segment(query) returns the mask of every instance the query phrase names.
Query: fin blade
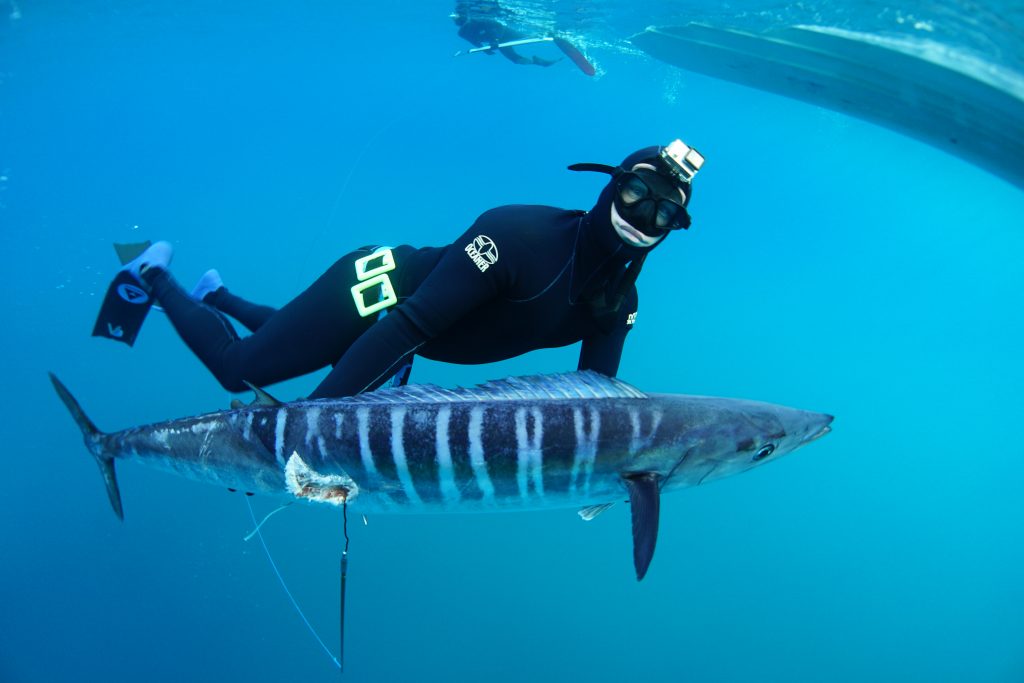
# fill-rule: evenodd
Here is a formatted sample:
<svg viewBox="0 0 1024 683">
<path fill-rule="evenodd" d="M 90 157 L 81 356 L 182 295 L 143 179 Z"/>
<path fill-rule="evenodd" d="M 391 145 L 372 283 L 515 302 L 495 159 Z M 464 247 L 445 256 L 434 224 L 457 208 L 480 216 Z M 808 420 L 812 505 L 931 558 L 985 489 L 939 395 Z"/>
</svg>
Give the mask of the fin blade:
<svg viewBox="0 0 1024 683">
<path fill-rule="evenodd" d="M 587 76 L 595 76 L 596 70 L 583 54 L 583 53 L 565 39 L 556 37 L 554 40 L 555 45 Z"/>
<path fill-rule="evenodd" d="M 149 240 L 139 243 L 114 243 L 113 246 L 116 252 L 121 265 L 126 265 L 136 258 L 153 244 Z"/>
<path fill-rule="evenodd" d="M 106 292 L 92 332 L 92 336 L 104 337 L 125 343 L 132 346 L 149 311 L 153 306 L 153 300 L 150 294 L 142 287 L 137 279 L 127 271 L 121 270 L 115 275 Z"/>
<path fill-rule="evenodd" d="M 659 526 L 660 508 L 660 478 L 656 473 L 645 472 L 627 475 L 623 478 L 629 493 L 631 508 L 634 564 L 638 581 L 642 580 L 646 574 L 654 554 Z"/>
<path fill-rule="evenodd" d="M 83 433 L 85 444 L 97 463 L 104 481 L 109 500 L 116 515 L 123 521 L 124 517 L 123 508 L 114 466 L 114 457 L 104 449 L 103 440 L 104 435 L 86 415 L 77 401 L 66 387 L 53 373 L 49 373 L 50 380 L 62 401 Z"/>
</svg>

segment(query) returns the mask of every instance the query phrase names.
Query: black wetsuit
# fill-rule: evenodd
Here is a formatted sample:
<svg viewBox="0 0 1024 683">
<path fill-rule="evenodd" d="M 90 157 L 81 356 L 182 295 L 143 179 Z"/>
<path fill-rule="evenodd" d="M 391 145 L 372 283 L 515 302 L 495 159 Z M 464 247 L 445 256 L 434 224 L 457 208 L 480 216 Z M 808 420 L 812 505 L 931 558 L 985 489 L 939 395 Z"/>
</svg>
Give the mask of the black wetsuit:
<svg viewBox="0 0 1024 683">
<path fill-rule="evenodd" d="M 197 303 L 163 270 L 154 270 L 144 276 L 181 337 L 227 390 L 245 391 L 244 380 L 261 387 L 333 365 L 333 369 L 310 398 L 350 396 L 380 386 L 415 355 L 446 362 L 472 364 L 503 360 L 529 351 L 583 342 L 578 367 L 616 375 L 626 334 L 635 318 L 637 299 L 635 284 L 620 285 L 628 263 L 647 252 L 624 244 L 610 224 L 611 188 L 609 184 L 590 213 L 529 205 L 504 206 L 486 212 L 450 246 L 435 248 L 394 248 L 396 267 L 390 275 L 400 301 L 383 318 L 359 316 L 350 288 L 357 283 L 354 262 L 372 251 L 369 247 L 344 256 L 298 297 L 279 310 L 251 305 L 222 288 Z M 626 292 L 620 306 L 601 309 L 594 304 L 612 290 Z M 240 339 L 221 312 L 228 313 L 255 331 Z"/>
<path fill-rule="evenodd" d="M 244 380 L 262 387 L 334 364 L 334 369 L 310 397 L 348 396 L 382 385 L 414 354 L 439 361 L 473 364 L 504 360 L 535 349 L 564 346 L 583 340 L 579 368 L 615 375 L 637 300 L 635 286 L 615 315 L 596 316 L 589 300 L 621 275 L 626 263 L 619 245 L 593 239 L 583 213 L 540 206 L 507 206 L 486 212 L 452 245 L 440 248 L 399 247 L 394 250 L 396 266 L 392 279 L 400 301 L 381 319 L 359 316 L 350 289 L 356 281 L 354 260 L 371 252 L 369 247 L 343 257 L 301 295 L 279 310 L 253 306 L 222 289 L 207 297 L 208 302 L 256 331 L 240 339 L 229 324 L 209 306 L 194 301 L 163 271 L 149 278 L 154 293 L 182 338 L 228 391 L 245 391 Z M 494 248 L 474 261 L 466 247 L 475 244 Z"/>
</svg>

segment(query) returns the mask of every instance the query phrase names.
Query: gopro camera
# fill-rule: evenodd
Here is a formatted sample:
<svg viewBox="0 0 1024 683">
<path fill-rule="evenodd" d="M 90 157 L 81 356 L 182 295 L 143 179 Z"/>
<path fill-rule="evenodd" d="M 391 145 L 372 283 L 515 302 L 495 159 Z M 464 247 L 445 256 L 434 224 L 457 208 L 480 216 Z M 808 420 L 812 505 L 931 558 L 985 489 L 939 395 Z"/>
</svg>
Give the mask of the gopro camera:
<svg viewBox="0 0 1024 683">
<path fill-rule="evenodd" d="M 660 157 L 664 160 L 673 176 L 680 182 L 690 183 L 702 166 L 705 160 L 699 152 L 682 141 L 678 139 L 661 149 Z"/>
</svg>

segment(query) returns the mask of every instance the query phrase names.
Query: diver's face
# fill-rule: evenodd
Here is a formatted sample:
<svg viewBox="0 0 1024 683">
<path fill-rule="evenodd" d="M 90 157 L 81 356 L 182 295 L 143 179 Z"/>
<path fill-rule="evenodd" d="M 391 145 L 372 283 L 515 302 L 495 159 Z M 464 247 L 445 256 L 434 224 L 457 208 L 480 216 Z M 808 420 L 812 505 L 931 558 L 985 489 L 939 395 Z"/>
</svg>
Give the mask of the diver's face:
<svg viewBox="0 0 1024 683">
<path fill-rule="evenodd" d="M 654 236 L 647 235 L 636 228 L 620 216 L 613 201 L 611 208 L 611 224 L 622 241 L 630 246 L 646 248 L 654 246 L 667 236 L 667 232 Z M 633 165 L 632 171 L 643 170 L 657 171 L 653 165 L 644 163 Z M 680 188 L 681 204 L 685 203 L 687 194 Z"/>
<path fill-rule="evenodd" d="M 618 238 L 632 247 L 652 247 L 666 238 L 668 232 L 664 232 L 658 236 L 653 238 L 629 224 L 626 219 L 619 215 L 615 208 L 614 202 L 611 206 L 611 226 L 615 229 L 615 233 L 618 234 Z"/>
<path fill-rule="evenodd" d="M 611 210 L 611 224 L 622 241 L 631 246 L 644 247 L 649 247 L 653 246 L 663 239 L 667 233 L 657 236 L 652 237 L 642 233 L 626 221 L 619 215 L 614 203 L 612 203 Z"/>
</svg>

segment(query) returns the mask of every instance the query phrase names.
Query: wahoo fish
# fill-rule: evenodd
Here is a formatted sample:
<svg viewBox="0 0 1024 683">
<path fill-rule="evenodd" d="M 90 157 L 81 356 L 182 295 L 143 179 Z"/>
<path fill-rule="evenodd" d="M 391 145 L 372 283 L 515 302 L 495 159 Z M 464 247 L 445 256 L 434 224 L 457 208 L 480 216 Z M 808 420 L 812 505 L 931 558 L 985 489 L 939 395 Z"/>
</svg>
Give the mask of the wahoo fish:
<svg viewBox="0 0 1024 683">
<path fill-rule="evenodd" d="M 136 460 L 189 478 L 244 491 L 347 506 L 364 513 L 469 512 L 580 508 L 580 516 L 588 520 L 618 500 L 628 499 L 631 506 L 636 579 L 644 578 L 653 555 L 658 532 L 660 494 L 731 476 L 776 459 L 828 433 L 833 416 L 748 400 L 642 392 L 618 379 L 588 371 L 550 375 L 508 378 L 454 391 L 424 384 L 380 390 L 346 398 L 278 402 L 256 387 L 257 400 L 250 405 L 108 433 L 100 432 L 61 382 L 51 374 L 55 389 L 84 434 L 85 444 L 99 466 L 114 512 L 124 519 L 114 465 L 117 460 Z"/>
</svg>

